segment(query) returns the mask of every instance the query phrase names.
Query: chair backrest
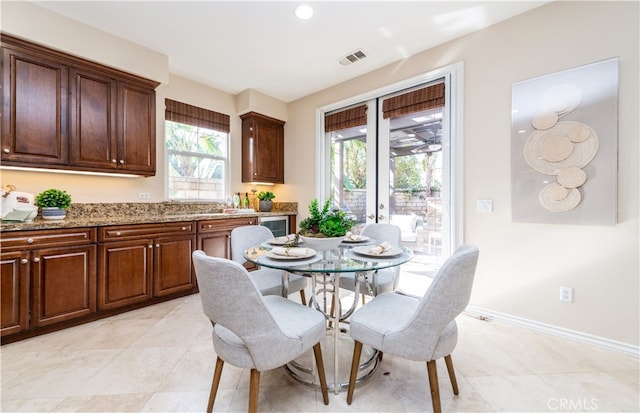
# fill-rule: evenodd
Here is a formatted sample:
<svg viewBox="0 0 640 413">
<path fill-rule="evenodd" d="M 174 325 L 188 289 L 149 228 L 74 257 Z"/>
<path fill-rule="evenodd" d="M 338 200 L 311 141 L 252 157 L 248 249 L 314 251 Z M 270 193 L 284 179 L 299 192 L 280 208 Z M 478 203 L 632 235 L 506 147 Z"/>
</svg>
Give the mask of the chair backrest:
<svg viewBox="0 0 640 413">
<path fill-rule="evenodd" d="M 245 268 L 236 262 L 222 258 L 207 256 L 202 250 L 193 251 L 192 257 L 204 313 L 212 322 L 229 330 L 239 337 L 249 350 L 257 369 L 272 365 L 279 354 L 274 354 L 274 349 L 298 345 L 297 340 L 285 335 L 268 310 L 263 296 Z"/>
<path fill-rule="evenodd" d="M 393 341 L 396 346 L 406 347 L 406 351 L 414 355 L 414 359 L 421 360 L 429 360 L 443 332 L 466 307 L 469 302 L 479 254 L 478 246 L 464 245 L 456 249 L 450 258 L 446 260 L 434 278 L 429 288 L 421 300 L 411 321 L 397 333 L 390 334 L 387 339 Z"/>
<path fill-rule="evenodd" d="M 362 230 L 361 235 L 365 236 L 381 241 L 385 241 L 389 242 L 392 246 L 399 247 L 401 244 L 401 230 L 399 226 L 393 224 L 377 223 L 373 223 L 371 224 L 367 224 Z"/>
<path fill-rule="evenodd" d="M 274 238 L 273 234 L 270 229 L 265 226 L 259 225 L 250 225 L 234 228 L 231 233 L 231 259 L 234 261 L 242 264 L 246 261 L 242 253 L 249 248 Z"/>
<path fill-rule="evenodd" d="M 361 234 L 376 240 L 389 242 L 392 246 L 397 247 L 401 246 L 402 240 L 402 231 L 400 227 L 394 224 L 378 223 L 374 223 L 368 224 L 362 229 Z M 400 266 L 396 266 L 391 269 L 394 273 L 393 287 L 392 288 L 394 292 L 399 287 L 400 272 Z"/>
</svg>

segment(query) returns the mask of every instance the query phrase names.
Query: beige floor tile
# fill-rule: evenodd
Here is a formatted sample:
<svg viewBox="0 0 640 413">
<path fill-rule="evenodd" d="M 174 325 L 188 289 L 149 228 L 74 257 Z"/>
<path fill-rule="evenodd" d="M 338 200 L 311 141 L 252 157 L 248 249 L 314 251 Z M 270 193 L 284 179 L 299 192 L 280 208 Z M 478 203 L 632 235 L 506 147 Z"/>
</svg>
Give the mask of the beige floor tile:
<svg viewBox="0 0 640 413">
<path fill-rule="evenodd" d="M 191 391 L 189 392 L 157 392 L 152 395 L 142 409 L 135 411 L 148 412 L 163 412 L 200 413 L 205 411 L 208 401 L 209 391 Z M 220 391 L 220 398 L 214 407 L 214 411 L 218 412 L 227 411 L 221 407 L 224 403 L 224 396 L 223 391 Z"/>
<path fill-rule="evenodd" d="M 40 398 L 18 399 L 8 399 L 2 398 L 0 405 L 0 410 L 4 413 L 22 413 L 45 412 L 54 412 L 57 405 L 59 405 L 66 397 L 54 397 L 52 398 Z"/>
<path fill-rule="evenodd" d="M 615 377 L 607 373 L 577 373 L 571 374 L 540 375 L 540 377 L 552 387 L 558 391 L 561 396 L 557 401 L 553 401 L 554 406 L 565 406 L 574 407 L 574 410 L 590 410 L 614 412 L 636 412 L 640 411 L 639 389 L 626 385 L 623 378 Z"/>
<path fill-rule="evenodd" d="M 469 383 L 475 390 L 490 406 L 492 411 L 519 412 L 538 412 L 551 410 L 549 403 L 562 397 L 561 393 L 554 389 L 546 382 L 539 377 L 534 375 L 529 375 L 525 376 L 495 376 L 473 377 L 466 378 Z"/>
<path fill-rule="evenodd" d="M 202 412 L 206 407 L 216 357 L 211 340 L 211 324 L 203 315 L 199 295 L 193 295 L 68 329 L 0 347 L 0 369 L 2 384 L 0 411 L 8 412 L 113 411 Z M 482 321 L 467 314 L 458 317 L 459 341 L 452 355 L 460 391 L 459 396 L 454 396 L 443 360 L 437 361 L 443 411 L 458 412 L 508 411 L 515 412 L 578 410 L 621 412 L 639 411 L 640 365 L 638 357 L 530 330 L 498 321 Z M 406 360 L 386 354 L 379 368 L 368 381 L 358 384 L 352 405 L 346 405 L 346 391 L 329 393 L 330 404 L 324 407 L 319 389 L 297 383 L 281 368 L 262 373 L 259 404 L 262 412 L 428 412 L 432 409 L 425 363 Z M 248 400 L 249 371 L 226 364 L 224 369 L 215 407 L 216 412 L 246 412 Z M 348 374 L 353 346 L 349 339 L 341 340 L 340 372 Z M 323 353 L 328 377 L 331 373 L 333 358 L 329 343 L 323 343 Z M 314 364 L 310 353 L 302 358 L 309 366 Z"/>
<path fill-rule="evenodd" d="M 24 359 L 24 363 L 13 367 L 18 370 L 18 374 L 14 374 L 12 378 L 3 384 L 2 393 L 3 399 L 45 398 L 52 397 L 95 394 L 96 389 L 89 389 L 88 393 L 81 389 L 101 370 L 118 358 L 122 351 L 121 349 L 113 350 L 86 350 L 70 352 L 61 351 L 34 353 L 28 354 L 29 357 Z"/>
<path fill-rule="evenodd" d="M 87 395 L 96 394 L 115 394 L 148 393 L 155 392 L 188 349 L 188 347 L 152 347 L 150 348 L 134 348 L 126 349 L 98 372 L 85 381 L 77 394 Z"/>
<path fill-rule="evenodd" d="M 54 408 L 56 412 L 90 412 L 94 413 L 131 412 L 136 412 L 141 410 L 151 395 L 152 394 L 132 394 L 118 395 L 101 395 L 77 397 L 68 397 Z"/>
</svg>

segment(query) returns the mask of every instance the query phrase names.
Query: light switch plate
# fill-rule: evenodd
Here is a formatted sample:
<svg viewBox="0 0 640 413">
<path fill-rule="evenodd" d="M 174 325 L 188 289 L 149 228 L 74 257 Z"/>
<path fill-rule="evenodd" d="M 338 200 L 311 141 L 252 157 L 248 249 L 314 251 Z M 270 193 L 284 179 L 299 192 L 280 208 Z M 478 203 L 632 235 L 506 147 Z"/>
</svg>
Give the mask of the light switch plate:
<svg viewBox="0 0 640 413">
<path fill-rule="evenodd" d="M 477 212 L 484 213 L 491 213 L 493 208 L 492 205 L 492 200 L 477 200 Z"/>
</svg>

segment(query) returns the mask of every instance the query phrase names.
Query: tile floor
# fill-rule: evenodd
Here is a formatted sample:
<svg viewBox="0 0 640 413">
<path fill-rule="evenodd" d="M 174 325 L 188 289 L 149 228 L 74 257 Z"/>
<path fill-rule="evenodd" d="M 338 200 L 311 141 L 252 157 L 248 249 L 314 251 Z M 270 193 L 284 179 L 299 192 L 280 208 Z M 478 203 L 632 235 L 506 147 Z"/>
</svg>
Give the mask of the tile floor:
<svg viewBox="0 0 640 413">
<path fill-rule="evenodd" d="M 199 295 L 194 295 L 72 328 L 0 347 L 2 382 L 0 411 L 5 412 L 200 412 L 205 410 L 215 359 L 210 336 L 211 326 L 202 313 Z M 463 313 L 458 319 L 460 334 L 458 345 L 452 356 L 460 389 L 458 397 L 453 395 L 443 361 L 438 364 L 443 412 L 526 412 L 555 411 L 639 412 L 639 361 L 637 357 L 528 330 L 496 321 L 481 321 Z M 330 391 L 330 405 L 324 406 L 318 390 L 296 383 L 280 368 L 262 374 L 258 410 L 265 412 L 427 412 L 432 410 L 425 365 L 385 355 L 383 362 L 370 380 L 357 387 L 352 405 L 346 405 L 346 392 L 336 395 Z M 247 411 L 249 372 L 226 365 L 214 410 L 222 412 Z M 332 360 L 325 355 L 325 364 Z"/>
</svg>

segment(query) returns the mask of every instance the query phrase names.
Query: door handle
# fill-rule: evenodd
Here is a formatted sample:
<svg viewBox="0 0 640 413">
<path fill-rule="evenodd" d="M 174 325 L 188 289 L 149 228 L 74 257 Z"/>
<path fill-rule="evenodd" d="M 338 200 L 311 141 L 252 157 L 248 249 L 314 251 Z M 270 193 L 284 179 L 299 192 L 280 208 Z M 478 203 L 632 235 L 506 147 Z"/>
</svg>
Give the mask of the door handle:
<svg viewBox="0 0 640 413">
<path fill-rule="evenodd" d="M 367 218 L 372 220 L 376 218 L 375 217 L 374 214 L 369 214 L 371 215 L 367 215 Z"/>
<path fill-rule="evenodd" d="M 381 215 L 378 216 L 378 221 L 380 221 L 384 220 L 385 216 L 381 214 Z"/>
</svg>

